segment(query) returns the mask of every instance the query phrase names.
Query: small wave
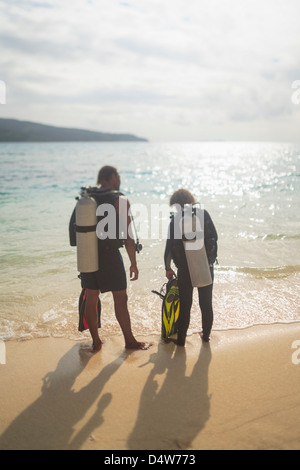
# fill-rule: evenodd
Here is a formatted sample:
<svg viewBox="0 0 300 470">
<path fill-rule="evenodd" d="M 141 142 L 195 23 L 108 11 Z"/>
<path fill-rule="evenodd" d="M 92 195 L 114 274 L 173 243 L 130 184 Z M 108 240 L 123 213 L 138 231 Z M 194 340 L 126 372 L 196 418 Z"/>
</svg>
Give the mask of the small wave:
<svg viewBox="0 0 300 470">
<path fill-rule="evenodd" d="M 259 240 L 264 241 L 270 241 L 283 240 L 287 241 L 300 240 L 300 234 L 292 234 L 294 235 L 281 233 L 275 234 L 259 234 L 242 232 L 237 235 L 237 238 L 240 238 L 247 239 L 251 241 L 255 241 Z"/>
<path fill-rule="evenodd" d="M 260 238 L 263 240 L 300 240 L 300 234 L 289 235 L 287 234 L 266 234 L 266 235 L 258 237 L 259 238 Z"/>
<path fill-rule="evenodd" d="M 295 266 L 281 266 L 261 268 L 262 267 L 240 267 L 228 266 L 217 268 L 219 272 L 225 271 L 229 271 L 238 273 L 243 274 L 249 274 L 257 278 L 268 278 L 270 279 L 287 277 L 293 274 L 300 273 L 300 265 Z"/>
<path fill-rule="evenodd" d="M 260 322 L 255 322 L 242 326 L 229 327 L 213 328 L 213 331 L 217 332 L 217 331 L 221 332 L 230 331 L 237 331 L 258 327 L 277 325 L 293 325 L 297 324 L 298 325 L 300 324 L 300 320 L 291 320 L 287 321 L 280 321 Z"/>
<path fill-rule="evenodd" d="M 16 266 L 14 267 L 27 266 L 31 266 L 49 265 L 49 269 L 54 269 L 52 266 L 58 259 L 64 259 L 70 257 L 71 251 L 67 250 L 58 250 L 51 252 L 45 252 L 41 250 L 37 250 L 29 254 L 23 254 L 19 252 L 15 251 L 4 254 L 0 256 L 0 261 L 2 269 L 9 267 Z M 59 267 L 56 267 L 55 271 L 59 272 Z"/>
</svg>

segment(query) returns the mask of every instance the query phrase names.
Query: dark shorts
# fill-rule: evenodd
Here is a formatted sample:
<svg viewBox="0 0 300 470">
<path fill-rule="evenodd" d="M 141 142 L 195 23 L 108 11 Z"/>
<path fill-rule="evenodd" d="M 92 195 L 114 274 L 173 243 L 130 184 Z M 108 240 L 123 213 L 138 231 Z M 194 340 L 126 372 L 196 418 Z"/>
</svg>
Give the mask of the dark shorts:
<svg viewBox="0 0 300 470">
<path fill-rule="evenodd" d="M 80 275 L 82 288 L 86 288 L 94 290 L 99 290 L 103 293 L 108 292 L 127 290 L 127 279 L 122 257 L 119 251 L 111 250 L 111 251 L 102 253 L 99 262 L 100 268 L 97 272 L 89 273 L 81 273 Z"/>
</svg>

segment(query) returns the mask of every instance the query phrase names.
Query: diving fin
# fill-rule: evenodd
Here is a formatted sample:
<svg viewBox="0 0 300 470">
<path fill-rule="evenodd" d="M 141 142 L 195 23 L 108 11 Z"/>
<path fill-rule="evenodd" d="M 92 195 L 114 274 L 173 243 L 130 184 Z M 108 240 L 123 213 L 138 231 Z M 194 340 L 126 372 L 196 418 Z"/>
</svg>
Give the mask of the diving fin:
<svg viewBox="0 0 300 470">
<path fill-rule="evenodd" d="M 154 290 L 152 292 L 158 295 L 162 299 L 162 303 L 161 332 L 161 336 L 163 340 L 167 340 L 171 336 L 172 336 L 178 332 L 178 325 L 180 310 L 180 303 L 178 283 L 176 278 L 172 278 L 168 283 L 163 285 L 160 293 Z"/>
<path fill-rule="evenodd" d="M 86 288 L 83 288 L 80 295 L 79 300 L 78 306 L 79 314 L 79 320 L 78 331 L 82 332 L 88 329 L 89 328 L 84 314 L 85 313 L 86 301 L 87 292 L 86 294 Z M 98 324 L 98 328 L 101 328 L 101 303 L 99 298 L 98 301 L 97 306 Z"/>
</svg>

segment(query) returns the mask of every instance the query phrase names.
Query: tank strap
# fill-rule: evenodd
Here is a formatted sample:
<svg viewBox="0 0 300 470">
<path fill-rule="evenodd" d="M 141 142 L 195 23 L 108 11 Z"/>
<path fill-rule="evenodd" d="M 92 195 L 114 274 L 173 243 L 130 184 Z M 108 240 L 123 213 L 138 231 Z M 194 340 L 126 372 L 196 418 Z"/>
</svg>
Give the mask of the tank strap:
<svg viewBox="0 0 300 470">
<path fill-rule="evenodd" d="M 96 231 L 96 227 L 97 227 L 96 225 L 90 226 L 79 226 L 75 225 L 76 231 L 78 233 L 87 233 Z"/>
</svg>

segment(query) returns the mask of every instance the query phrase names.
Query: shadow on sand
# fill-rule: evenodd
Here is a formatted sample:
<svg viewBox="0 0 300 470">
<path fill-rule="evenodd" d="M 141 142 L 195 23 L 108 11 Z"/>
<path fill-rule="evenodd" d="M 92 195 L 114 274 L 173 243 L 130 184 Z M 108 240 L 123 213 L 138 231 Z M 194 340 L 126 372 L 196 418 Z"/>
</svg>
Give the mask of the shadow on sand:
<svg viewBox="0 0 300 470">
<path fill-rule="evenodd" d="M 112 402 L 114 396 L 110 393 L 103 393 L 104 387 L 131 354 L 124 351 L 118 358 L 106 366 L 86 385 L 77 391 L 75 382 L 86 367 L 91 357 L 87 352 L 84 344 L 75 344 L 59 361 L 55 371 L 49 373 L 44 377 L 41 395 L 16 418 L 0 437 L 0 449 L 5 450 L 33 449 L 60 450 L 80 449 L 88 440 L 95 429 L 99 428 L 103 422 L 103 413 Z M 210 408 L 210 399 L 208 395 L 208 372 L 211 359 L 210 346 L 202 346 L 199 357 L 192 370 L 187 370 L 186 352 L 184 348 L 177 348 L 173 345 L 159 344 L 157 353 L 151 354 L 149 363 L 153 365 L 141 394 L 137 420 L 127 440 L 126 447 L 131 450 L 188 449 L 197 435 L 201 432 L 209 418 Z M 97 402 L 96 412 L 81 426 L 77 425 Z M 22 392 L 22 384 L 20 384 L 20 395 Z"/>
<path fill-rule="evenodd" d="M 87 352 L 83 344 L 76 344 L 60 360 L 55 371 L 44 376 L 41 396 L 18 416 L 0 437 L 0 449 L 26 450 L 31 449 L 35 450 L 46 449 L 79 449 L 84 442 L 88 439 L 92 431 L 103 422 L 103 412 L 112 400 L 112 396 L 109 392 L 101 396 L 102 391 L 105 385 L 126 359 L 126 353 L 108 365 L 86 386 L 77 392 L 72 389 L 76 379 L 86 366 L 91 357 Z M 87 424 L 74 436 L 74 427 L 85 415 L 89 409 L 99 399 L 97 411 Z M 20 384 L 20 393 L 22 393 L 22 384 Z"/>
<path fill-rule="evenodd" d="M 167 450 L 188 449 L 195 438 L 204 427 L 210 415 L 210 398 L 208 394 L 208 372 L 211 359 L 211 350 L 209 345 L 201 347 L 200 354 L 191 374 L 187 376 L 186 352 L 185 348 L 177 348 L 173 345 L 160 344 L 158 353 L 151 356 L 150 361 L 154 363 L 154 367 L 150 373 L 142 393 L 137 421 L 128 441 L 128 449 L 135 450 L 145 449 L 150 450 Z M 166 373 L 163 383 L 159 386 L 160 381 L 158 375 Z"/>
</svg>

